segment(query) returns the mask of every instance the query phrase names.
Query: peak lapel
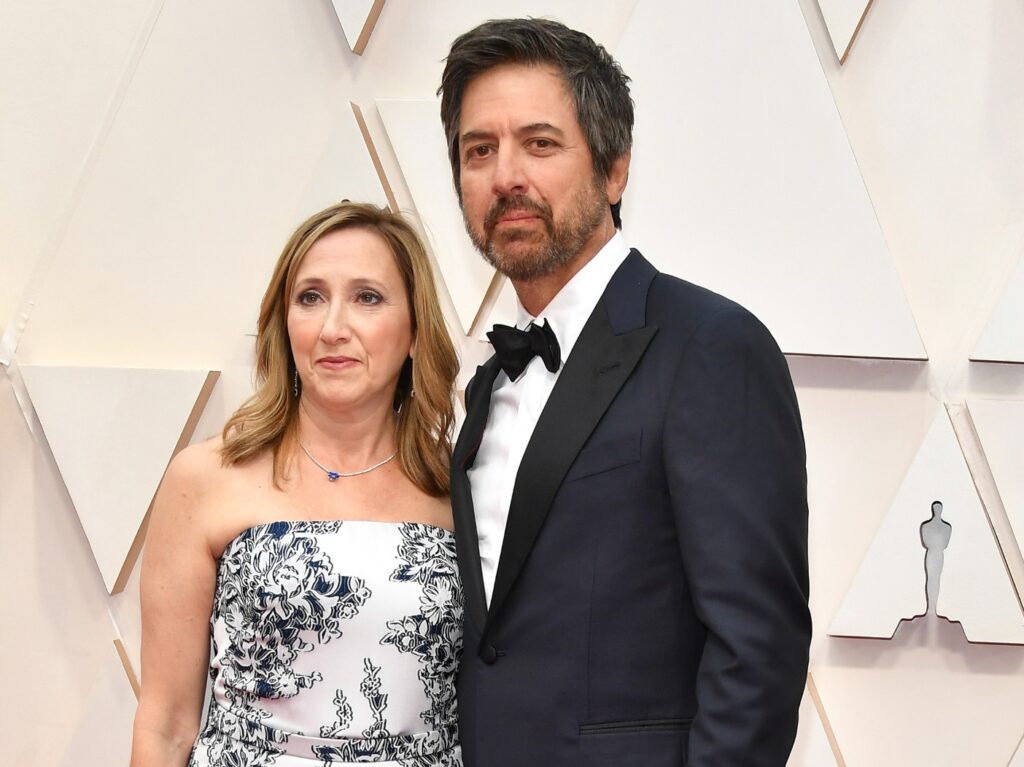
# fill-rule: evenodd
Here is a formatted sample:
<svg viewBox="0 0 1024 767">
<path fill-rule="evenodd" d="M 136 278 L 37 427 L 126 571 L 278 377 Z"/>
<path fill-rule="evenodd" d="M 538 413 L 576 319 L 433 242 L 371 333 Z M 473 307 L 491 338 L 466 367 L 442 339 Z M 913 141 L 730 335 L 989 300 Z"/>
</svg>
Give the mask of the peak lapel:
<svg viewBox="0 0 1024 767">
<path fill-rule="evenodd" d="M 483 632 L 487 608 L 479 554 L 479 543 L 470 484 L 467 473 L 479 447 L 487 420 L 493 385 L 500 369 L 495 359 L 491 359 L 481 366 L 467 388 L 466 405 L 467 414 L 454 449 L 451 464 L 451 498 L 455 527 L 455 535 L 466 602 L 465 609 L 479 631 Z"/>
<path fill-rule="evenodd" d="M 534 543 L 564 477 L 580 450 L 643 354 L 657 330 L 657 326 L 644 326 L 646 293 L 657 271 L 634 250 L 613 277 L 576 343 L 543 410 L 525 451 L 516 479 L 488 616 L 488 625 L 494 620 L 513 585 Z"/>
</svg>

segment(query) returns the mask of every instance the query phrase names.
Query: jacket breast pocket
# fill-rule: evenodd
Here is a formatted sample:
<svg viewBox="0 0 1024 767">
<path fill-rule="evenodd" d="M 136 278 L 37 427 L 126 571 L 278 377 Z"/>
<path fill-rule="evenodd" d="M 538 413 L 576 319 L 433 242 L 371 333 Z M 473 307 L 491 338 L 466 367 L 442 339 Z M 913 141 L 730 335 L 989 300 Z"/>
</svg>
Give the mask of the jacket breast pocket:
<svg viewBox="0 0 1024 767">
<path fill-rule="evenodd" d="M 687 763 L 689 730 L 692 720 L 688 718 L 666 719 L 585 724 L 580 726 L 579 767 L 678 767 Z"/>
<path fill-rule="evenodd" d="M 642 430 L 599 436 L 596 440 L 588 441 L 577 456 L 565 477 L 565 483 L 586 477 L 602 473 L 640 461 L 642 453 Z"/>
</svg>

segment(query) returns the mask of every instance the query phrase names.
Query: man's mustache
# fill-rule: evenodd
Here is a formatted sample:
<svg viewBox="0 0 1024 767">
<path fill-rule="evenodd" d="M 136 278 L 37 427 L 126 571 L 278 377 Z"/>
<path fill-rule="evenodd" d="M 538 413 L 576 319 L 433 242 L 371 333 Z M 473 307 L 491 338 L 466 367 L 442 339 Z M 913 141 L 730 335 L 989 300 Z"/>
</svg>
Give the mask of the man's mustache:
<svg viewBox="0 0 1024 767">
<path fill-rule="evenodd" d="M 486 232 L 492 232 L 499 219 L 513 212 L 533 214 L 541 218 L 550 230 L 552 219 L 551 208 L 545 204 L 535 202 L 526 195 L 515 195 L 517 196 L 499 198 L 490 208 L 484 222 Z"/>
</svg>

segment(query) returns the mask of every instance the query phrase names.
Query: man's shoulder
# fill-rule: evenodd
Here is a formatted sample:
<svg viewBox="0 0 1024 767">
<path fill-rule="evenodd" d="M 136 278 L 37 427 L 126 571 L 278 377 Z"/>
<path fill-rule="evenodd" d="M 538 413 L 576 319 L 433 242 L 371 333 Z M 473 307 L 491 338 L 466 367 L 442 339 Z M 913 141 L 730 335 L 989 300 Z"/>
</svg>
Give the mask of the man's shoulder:
<svg viewBox="0 0 1024 767">
<path fill-rule="evenodd" d="M 703 324 L 713 318 L 721 318 L 724 322 L 731 318 L 736 321 L 756 320 L 753 314 L 742 305 L 731 299 L 709 289 L 670 274 L 659 272 L 652 280 L 648 295 L 648 319 L 659 324 L 693 323 Z"/>
<path fill-rule="evenodd" d="M 660 333 L 666 333 L 677 339 L 684 337 L 708 338 L 720 343 L 728 341 L 759 346 L 777 351 L 778 347 L 771 333 L 753 313 L 738 302 L 704 287 L 669 274 L 659 272 L 652 281 L 647 297 L 647 323 L 660 326 Z"/>
</svg>

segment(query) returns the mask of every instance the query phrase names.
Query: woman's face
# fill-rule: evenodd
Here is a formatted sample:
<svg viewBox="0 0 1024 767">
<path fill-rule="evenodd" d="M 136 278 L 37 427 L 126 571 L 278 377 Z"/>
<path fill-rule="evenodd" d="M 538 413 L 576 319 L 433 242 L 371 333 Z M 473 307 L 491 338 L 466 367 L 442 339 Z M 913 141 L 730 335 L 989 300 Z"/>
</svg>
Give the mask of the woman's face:
<svg viewBox="0 0 1024 767">
<path fill-rule="evenodd" d="M 303 399 L 326 410 L 372 412 L 378 408 L 391 408 L 400 371 L 414 344 L 408 294 L 390 248 L 382 237 L 370 229 L 347 228 L 325 234 L 310 247 L 298 268 L 287 311 L 287 325 L 292 353 L 301 381 Z"/>
</svg>

